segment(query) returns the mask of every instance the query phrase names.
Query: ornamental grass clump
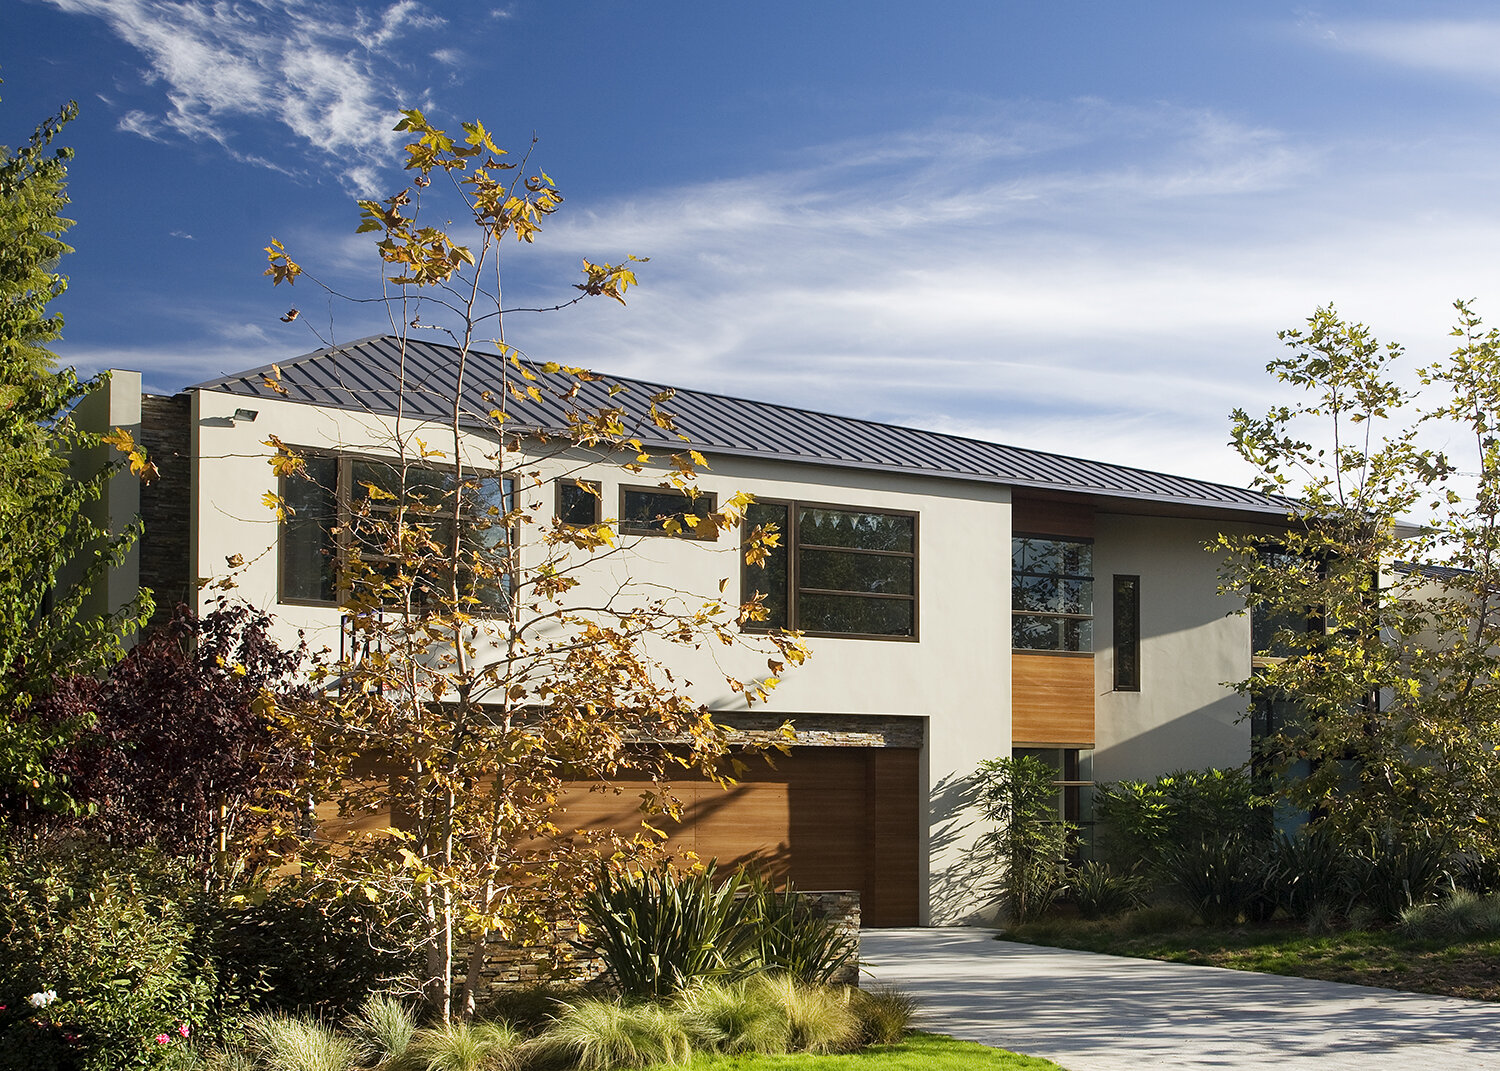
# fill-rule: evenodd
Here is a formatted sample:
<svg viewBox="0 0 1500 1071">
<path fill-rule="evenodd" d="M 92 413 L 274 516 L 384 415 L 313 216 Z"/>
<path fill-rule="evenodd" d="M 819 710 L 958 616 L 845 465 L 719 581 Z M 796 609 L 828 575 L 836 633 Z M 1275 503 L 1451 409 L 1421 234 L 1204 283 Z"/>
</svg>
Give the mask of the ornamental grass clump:
<svg viewBox="0 0 1500 1071">
<path fill-rule="evenodd" d="M 608 1071 L 615 1068 L 637 1068 L 654 1064 L 685 1065 L 691 1060 L 691 1045 L 684 1025 L 674 1010 L 655 1003 L 627 1004 L 596 999 L 585 999 L 564 1006 L 548 1028 L 527 1046 L 527 1055 L 540 1066 L 576 1068 L 580 1071 Z"/>
<path fill-rule="evenodd" d="M 845 933 L 832 921 L 815 915 L 790 882 L 781 890 L 774 889 L 765 875 L 755 874 L 749 879 L 746 909 L 741 916 L 741 924 L 753 928 L 755 966 L 757 970 L 787 973 L 807 985 L 831 984 L 858 956 L 858 939 Z"/>
<path fill-rule="evenodd" d="M 1121 873 L 1114 871 L 1109 864 L 1089 860 L 1070 870 L 1067 879 L 1071 897 L 1077 907 L 1081 918 L 1088 920 L 1112 917 L 1141 906 L 1145 900 L 1148 885 L 1144 878 L 1132 871 Z"/>
<path fill-rule="evenodd" d="M 1401 916 L 1400 927 L 1408 935 L 1423 939 L 1451 940 L 1494 936 L 1500 933 L 1500 896 L 1480 896 L 1468 891 L 1460 889 L 1452 892 L 1448 898 L 1439 902 L 1419 904 L 1404 911 Z"/>
<path fill-rule="evenodd" d="M 402 1053 L 385 1066 L 391 1071 L 512 1071 L 523 1066 L 523 1036 L 503 1020 L 455 1022 L 416 1032 Z"/>
<path fill-rule="evenodd" d="M 760 974 L 749 980 L 750 988 L 762 988 L 781 1004 L 789 1021 L 788 1051 L 826 1054 L 854 1051 L 860 1044 L 861 1022 L 853 1007 L 848 987 L 806 986 L 787 974 Z"/>
<path fill-rule="evenodd" d="M 916 1000 L 911 995 L 889 986 L 881 986 L 870 990 L 854 989 L 850 991 L 851 1007 L 860 1022 L 860 1044 L 865 1045 L 892 1045 L 901 1042 L 909 1030 L 917 1009 Z"/>
<path fill-rule="evenodd" d="M 787 1049 L 791 1034 L 791 1024 L 786 1008 L 773 990 L 748 979 L 730 982 L 701 981 L 679 995 L 675 1006 L 695 1049 L 730 1054 L 750 1052 L 769 1054 L 784 1053 Z"/>
<path fill-rule="evenodd" d="M 352 1036 L 361 1062 L 371 1065 L 382 1065 L 400 1058 L 406 1051 L 417 1031 L 412 1011 L 403 1003 L 387 995 L 370 994 L 358 1010 L 345 1020 L 345 1029 Z"/>
<path fill-rule="evenodd" d="M 275 1014 L 259 1014 L 246 1019 L 244 1025 L 247 1052 L 262 1071 L 351 1071 L 359 1065 L 359 1057 L 355 1041 L 312 1019 Z"/>
</svg>

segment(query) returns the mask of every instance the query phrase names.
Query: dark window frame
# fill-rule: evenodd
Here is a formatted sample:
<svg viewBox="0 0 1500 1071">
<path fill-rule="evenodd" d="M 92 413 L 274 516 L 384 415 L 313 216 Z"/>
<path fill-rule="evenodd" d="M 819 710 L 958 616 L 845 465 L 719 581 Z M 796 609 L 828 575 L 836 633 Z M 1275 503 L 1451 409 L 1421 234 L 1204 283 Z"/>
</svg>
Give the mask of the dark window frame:
<svg viewBox="0 0 1500 1071">
<path fill-rule="evenodd" d="M 399 459 L 365 452 L 293 447 L 293 451 L 306 459 L 331 459 L 336 463 L 334 496 L 335 508 L 332 536 L 336 584 L 343 578 L 343 567 L 353 545 L 353 523 L 355 506 L 353 469 L 356 463 L 365 462 L 399 470 Z M 340 607 L 348 593 L 340 584 L 331 599 L 315 599 L 287 594 L 288 581 L 287 558 L 289 518 L 283 516 L 278 523 L 277 550 L 277 602 L 282 605 L 316 607 Z M 515 481 L 511 477 L 465 468 L 465 479 L 500 480 L 502 501 L 514 501 Z M 469 611 L 474 616 L 508 620 L 509 611 L 481 603 Z M 408 468 L 451 475 L 457 470 L 451 465 L 411 464 Z M 290 482 L 308 478 L 296 475 L 281 475 L 278 481 L 278 493 L 285 502 Z M 513 569 L 502 587 L 506 601 L 513 600 L 518 578 Z M 512 526 L 506 538 L 511 547 L 517 546 L 520 531 Z"/>
<path fill-rule="evenodd" d="M 1092 657 L 1095 652 L 1096 643 L 1092 627 L 1097 616 L 1092 612 L 1085 614 L 1021 610 L 1016 608 L 1015 581 L 1017 576 L 1079 581 L 1086 581 L 1089 585 L 1090 596 L 1089 605 L 1094 606 L 1093 587 L 1097 579 L 1092 570 L 1092 550 L 1095 540 L 1091 537 L 1073 536 L 1027 531 L 1012 531 L 1012 557 L 1016 541 L 1029 539 L 1054 543 L 1069 543 L 1088 546 L 1090 550 L 1090 574 L 1060 573 L 1046 573 L 1012 568 L 1012 582 L 1010 603 L 1012 636 L 1012 650 L 1032 654 Z M 1065 648 L 1023 647 L 1015 645 L 1015 622 L 1017 617 L 1031 617 L 1065 622 L 1072 621 L 1089 623 L 1089 643 L 1086 650 L 1070 650 Z"/>
<path fill-rule="evenodd" d="M 740 626 L 745 631 L 766 632 L 783 627 L 796 631 L 800 629 L 800 598 L 803 594 L 908 601 L 911 607 L 911 634 L 874 633 L 801 629 L 810 637 L 912 642 L 920 642 L 920 514 L 914 511 L 805 500 L 756 497 L 754 504 L 785 508 L 787 523 L 781 530 L 780 550 L 787 554 L 785 603 L 787 608 L 787 620 L 784 626 L 767 621 L 746 621 Z M 857 555 L 908 558 L 912 564 L 912 590 L 910 594 L 882 593 L 803 587 L 800 583 L 802 550 L 843 552 Z M 802 542 L 800 535 L 800 514 L 801 510 L 822 510 L 853 514 L 870 514 L 909 518 L 912 523 L 911 551 L 891 551 Z M 748 601 L 752 592 L 761 592 L 755 579 L 765 576 L 765 569 L 741 561 L 741 601 Z M 751 530 L 747 522 L 742 527 L 741 546 Z"/>
<path fill-rule="evenodd" d="M 661 527 L 645 524 L 628 519 L 627 497 L 632 494 L 646 494 L 679 498 L 695 508 L 671 515 L 659 515 L 658 522 L 669 516 L 680 517 L 691 511 L 695 516 L 715 512 L 717 508 L 717 496 L 716 492 L 698 490 L 695 496 L 680 488 L 646 485 L 620 485 L 618 497 L 618 525 L 620 533 L 624 535 L 682 539 L 700 542 L 713 542 L 718 540 L 718 530 L 715 525 L 711 534 L 702 534 L 685 526 L 680 534 L 668 531 Z M 699 504 L 707 502 L 706 510 L 698 508 Z"/>
<path fill-rule="evenodd" d="M 581 479 L 572 477 L 558 477 L 555 481 L 555 517 L 564 524 L 577 527 L 601 524 L 603 519 L 602 486 L 601 481 Z M 587 492 L 593 503 L 593 514 L 591 519 L 587 521 L 571 520 L 566 518 L 563 499 L 568 488 L 578 488 Z"/>
<path fill-rule="evenodd" d="M 1140 692 L 1142 678 L 1141 653 L 1140 580 L 1139 574 L 1114 574 L 1112 581 L 1112 638 L 1114 690 L 1126 692 Z M 1128 604 L 1126 613 L 1122 614 L 1122 595 Z M 1121 650 L 1128 650 L 1130 656 L 1122 661 Z M 1122 617 L 1131 626 L 1128 630 L 1123 627 Z M 1122 591 L 1122 583 L 1129 593 Z"/>
</svg>

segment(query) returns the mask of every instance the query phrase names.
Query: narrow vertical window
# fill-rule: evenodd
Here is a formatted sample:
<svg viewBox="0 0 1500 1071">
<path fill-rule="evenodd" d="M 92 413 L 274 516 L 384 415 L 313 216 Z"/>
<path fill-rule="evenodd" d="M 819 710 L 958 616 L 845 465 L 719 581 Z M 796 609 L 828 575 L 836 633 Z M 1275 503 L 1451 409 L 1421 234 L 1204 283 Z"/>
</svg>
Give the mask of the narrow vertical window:
<svg viewBox="0 0 1500 1071">
<path fill-rule="evenodd" d="M 1114 686 L 1117 691 L 1139 691 L 1141 686 L 1139 577 L 1134 575 L 1117 575 L 1113 579 L 1113 620 Z"/>
</svg>

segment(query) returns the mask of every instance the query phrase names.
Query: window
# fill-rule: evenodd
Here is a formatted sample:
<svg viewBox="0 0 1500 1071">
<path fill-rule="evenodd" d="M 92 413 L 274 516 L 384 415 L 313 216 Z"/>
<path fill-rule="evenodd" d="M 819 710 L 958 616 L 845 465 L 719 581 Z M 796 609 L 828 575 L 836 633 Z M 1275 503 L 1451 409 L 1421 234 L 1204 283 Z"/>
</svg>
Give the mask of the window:
<svg viewBox="0 0 1500 1071">
<path fill-rule="evenodd" d="M 345 571 L 356 555 L 379 575 L 392 571 L 399 560 L 389 541 L 397 504 L 404 499 L 409 524 L 424 532 L 432 548 L 445 548 L 452 543 L 454 495 L 462 506 L 460 540 L 465 558 L 500 564 L 502 575 L 480 578 L 473 567 L 464 570 L 459 583 L 477 601 L 477 610 L 505 614 L 512 582 L 505 558 L 512 540 L 501 519 L 511 508 L 512 481 L 493 476 L 466 475 L 460 484 L 451 470 L 409 466 L 404 483 L 399 466 L 383 459 L 313 454 L 304 458 L 304 476 L 283 477 L 281 492 L 287 511 L 280 538 L 280 601 L 334 605 L 340 601 L 341 565 Z M 414 580 L 418 602 L 449 588 L 451 574 L 428 570 Z"/>
<path fill-rule="evenodd" d="M 1057 791 L 1054 801 L 1055 812 L 1059 820 L 1078 826 L 1077 840 L 1069 845 L 1069 857 L 1075 863 L 1092 855 L 1094 840 L 1093 796 L 1095 783 L 1092 779 L 1092 751 L 1086 748 L 1013 748 L 1012 758 L 1033 757 L 1045 763 L 1054 770 Z"/>
<path fill-rule="evenodd" d="M 564 524 L 579 526 L 598 525 L 602 519 L 602 504 L 601 488 L 599 482 L 567 478 L 556 480 L 557 495 L 556 518 Z"/>
<path fill-rule="evenodd" d="M 917 514 L 792 502 L 756 501 L 746 511 L 745 532 L 774 523 L 781 533 L 781 544 L 762 565 L 745 564 L 741 587 L 747 600 L 753 592 L 763 594 L 768 619 L 745 624 L 752 629 L 791 628 L 815 634 L 910 639 L 917 638 Z"/>
<path fill-rule="evenodd" d="M 1139 691 L 1141 686 L 1139 576 L 1116 574 L 1113 579 L 1113 624 L 1114 688 L 1119 691 Z"/>
<path fill-rule="evenodd" d="M 1092 541 L 1025 535 L 1013 537 L 1012 572 L 1012 617 L 1013 647 L 1021 650 L 1092 652 Z"/>
<path fill-rule="evenodd" d="M 627 488 L 621 488 L 620 531 L 625 534 L 671 536 L 709 541 L 717 539 L 718 528 L 705 517 L 716 510 L 716 496 L 709 492 L 699 492 L 695 495 L 671 488 Z"/>
</svg>

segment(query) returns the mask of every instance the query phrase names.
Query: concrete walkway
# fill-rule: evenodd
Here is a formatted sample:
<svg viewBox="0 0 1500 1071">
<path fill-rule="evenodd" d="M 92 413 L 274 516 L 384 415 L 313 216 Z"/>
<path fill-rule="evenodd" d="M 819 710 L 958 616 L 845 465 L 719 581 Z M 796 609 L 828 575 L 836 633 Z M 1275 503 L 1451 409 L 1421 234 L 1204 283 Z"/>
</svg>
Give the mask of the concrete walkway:
<svg viewBox="0 0 1500 1071">
<path fill-rule="evenodd" d="M 865 930 L 862 935 L 862 956 L 867 978 L 896 985 L 920 1000 L 919 1027 L 1054 1060 L 1069 1071 L 1151 1071 L 1155 1069 L 1277 1069 L 1331 1071 L 1500 1071 L 1500 1005 L 1341 984 L 1109 956 L 995 941 L 990 930 L 958 928 Z"/>
</svg>

